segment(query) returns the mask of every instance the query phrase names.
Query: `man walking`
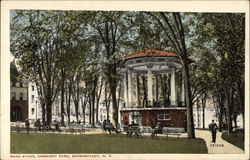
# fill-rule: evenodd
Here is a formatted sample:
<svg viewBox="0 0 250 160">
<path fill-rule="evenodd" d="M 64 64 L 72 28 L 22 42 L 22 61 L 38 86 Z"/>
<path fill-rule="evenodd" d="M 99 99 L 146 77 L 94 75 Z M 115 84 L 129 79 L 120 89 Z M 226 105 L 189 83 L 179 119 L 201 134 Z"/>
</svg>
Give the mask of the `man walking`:
<svg viewBox="0 0 250 160">
<path fill-rule="evenodd" d="M 211 121 L 213 122 L 209 124 L 209 128 L 212 134 L 212 142 L 215 143 L 216 143 L 216 134 L 218 127 L 216 123 L 215 124 L 214 120 Z"/>
</svg>

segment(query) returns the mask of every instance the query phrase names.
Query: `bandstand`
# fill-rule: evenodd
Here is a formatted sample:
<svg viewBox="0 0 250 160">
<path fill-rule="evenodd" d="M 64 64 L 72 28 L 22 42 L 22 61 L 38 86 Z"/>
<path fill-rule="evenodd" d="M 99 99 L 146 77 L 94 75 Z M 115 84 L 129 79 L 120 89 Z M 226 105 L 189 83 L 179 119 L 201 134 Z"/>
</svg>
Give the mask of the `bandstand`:
<svg viewBox="0 0 250 160">
<path fill-rule="evenodd" d="M 124 84 L 124 106 L 120 110 L 120 118 L 121 124 L 129 124 L 133 121 L 141 126 L 145 126 L 154 127 L 158 121 L 165 127 L 185 128 L 186 118 L 186 113 L 184 88 L 182 68 L 178 55 L 176 53 L 163 51 L 153 49 L 149 49 L 144 51 L 128 55 L 119 59 L 119 64 L 124 76 L 123 82 Z"/>
</svg>

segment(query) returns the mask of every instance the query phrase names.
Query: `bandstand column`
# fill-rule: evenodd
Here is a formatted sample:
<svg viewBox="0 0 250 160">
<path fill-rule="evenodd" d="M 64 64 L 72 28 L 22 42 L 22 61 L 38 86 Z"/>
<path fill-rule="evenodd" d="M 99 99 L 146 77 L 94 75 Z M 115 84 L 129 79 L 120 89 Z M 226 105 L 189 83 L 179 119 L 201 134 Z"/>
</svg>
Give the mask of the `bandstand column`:
<svg viewBox="0 0 250 160">
<path fill-rule="evenodd" d="M 148 71 L 148 83 L 147 81 L 148 89 L 148 101 L 149 101 L 151 102 L 147 105 L 152 105 L 153 101 L 153 82 L 152 75 L 152 71 L 150 68 Z"/>
<path fill-rule="evenodd" d="M 136 106 L 139 106 L 139 78 L 137 72 L 135 75 L 136 79 L 135 86 L 135 90 L 136 102 Z"/>
<path fill-rule="evenodd" d="M 181 97 L 182 105 L 185 105 L 185 88 L 184 84 L 185 86 L 184 81 L 184 74 L 182 71 L 182 84 L 181 93 Z"/>
<path fill-rule="evenodd" d="M 124 72 L 124 97 L 125 107 L 128 107 L 128 98 L 127 85 L 127 74 L 128 73 Z"/>
<path fill-rule="evenodd" d="M 175 75 L 175 70 L 173 67 L 171 70 L 171 105 L 176 105 L 176 99 L 177 101 L 176 96 L 176 89 L 175 84 L 176 86 Z"/>
<path fill-rule="evenodd" d="M 127 101 L 128 107 L 131 107 L 132 103 L 132 75 L 131 70 L 128 70 L 128 91 L 126 92 L 128 92 L 127 96 L 128 94 L 127 98 L 128 97 L 127 99 L 128 103 Z"/>
</svg>

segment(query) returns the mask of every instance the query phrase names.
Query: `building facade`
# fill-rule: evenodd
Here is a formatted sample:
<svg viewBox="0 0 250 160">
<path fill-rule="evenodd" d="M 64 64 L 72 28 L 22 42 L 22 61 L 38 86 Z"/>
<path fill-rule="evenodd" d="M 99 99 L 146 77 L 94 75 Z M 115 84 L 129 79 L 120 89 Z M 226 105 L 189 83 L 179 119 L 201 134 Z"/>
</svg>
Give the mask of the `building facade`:
<svg viewBox="0 0 250 160">
<path fill-rule="evenodd" d="M 26 84 L 20 83 L 16 82 L 18 83 L 11 83 L 11 88 L 10 90 L 11 94 L 10 98 L 11 103 L 10 104 L 11 109 L 10 107 L 11 116 L 10 114 L 11 120 L 12 122 L 19 121 L 24 121 L 27 119 L 28 119 L 29 110 L 28 105 L 28 87 Z"/>
</svg>

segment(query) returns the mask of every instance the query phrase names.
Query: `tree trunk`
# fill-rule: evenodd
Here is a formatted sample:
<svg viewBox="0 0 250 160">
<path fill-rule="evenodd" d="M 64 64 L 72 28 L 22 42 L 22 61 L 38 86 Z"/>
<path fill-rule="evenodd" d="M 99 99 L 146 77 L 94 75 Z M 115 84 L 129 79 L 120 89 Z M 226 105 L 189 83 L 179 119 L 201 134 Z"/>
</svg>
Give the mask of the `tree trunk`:
<svg viewBox="0 0 250 160">
<path fill-rule="evenodd" d="M 50 124 L 52 121 L 52 102 L 50 101 L 46 103 L 46 109 L 47 115 L 46 113 L 47 119 L 47 124 Z"/>
<path fill-rule="evenodd" d="M 99 87 L 99 91 L 97 91 L 97 93 L 96 98 L 97 96 L 96 103 L 96 123 L 98 123 L 99 119 L 99 103 L 102 91 L 103 81 L 103 79 L 101 79 L 101 85 Z"/>
<path fill-rule="evenodd" d="M 76 78 L 76 87 L 75 102 L 75 108 L 76 120 L 78 123 L 79 119 L 79 108 L 80 94 L 80 87 L 79 89 L 80 86 L 79 85 L 80 81 L 79 83 L 80 79 L 80 75 L 78 74 Z"/>
<path fill-rule="evenodd" d="M 226 97 L 226 101 L 227 115 L 226 113 L 227 117 L 227 123 L 228 127 L 227 129 L 227 133 L 231 134 L 232 132 L 232 109 L 233 93 L 233 89 L 230 85 L 228 89 L 226 88 L 224 88 L 225 93 Z"/>
<path fill-rule="evenodd" d="M 83 118 L 83 122 L 85 125 L 86 118 L 85 120 L 86 112 L 86 107 L 88 100 L 87 94 L 84 95 L 84 101 L 82 96 L 81 98 L 82 106 L 82 111 L 83 113 L 82 114 Z"/>
<path fill-rule="evenodd" d="M 189 77 L 189 68 L 187 62 L 184 62 L 183 60 L 183 66 L 182 64 L 184 71 L 184 80 L 185 90 L 185 94 L 187 109 L 187 128 L 188 138 L 195 138 L 194 126 L 193 119 L 193 108 L 191 98 L 190 82 Z"/>
<path fill-rule="evenodd" d="M 110 96 L 111 96 L 110 92 L 108 96 L 107 94 L 108 90 L 107 89 L 108 85 L 106 81 L 105 86 L 105 91 L 104 96 L 105 100 L 103 101 L 105 101 L 106 113 L 107 120 L 109 120 L 109 113 L 110 101 Z"/>
<path fill-rule="evenodd" d="M 218 116 L 219 122 L 219 132 L 223 132 L 222 131 L 225 126 L 224 125 L 223 117 L 224 113 L 224 98 L 222 90 L 217 89 L 219 88 L 217 85 L 216 89 L 217 87 L 216 93 L 215 91 L 216 102 L 218 110 L 218 112 L 219 118 Z"/>
<path fill-rule="evenodd" d="M 199 99 L 196 103 L 197 105 L 197 109 L 196 107 L 197 111 L 197 121 L 196 125 L 197 123 L 197 128 L 200 128 L 200 124 L 199 126 L 200 122 L 199 124 L 200 120 L 200 116 L 199 107 L 200 109 Z"/>
<path fill-rule="evenodd" d="M 223 108 L 221 107 L 219 107 L 219 111 L 220 109 L 219 114 L 219 132 L 222 132 L 223 120 Z"/>
<path fill-rule="evenodd" d="M 74 102 L 75 108 L 76 120 L 78 123 L 79 119 L 79 115 L 78 117 L 79 113 L 78 114 L 79 110 L 79 101 L 75 100 Z"/>
<path fill-rule="evenodd" d="M 115 87 L 111 89 L 111 96 L 113 108 L 113 115 L 112 113 L 113 117 L 114 125 L 116 126 L 118 122 L 118 110 L 116 98 L 116 91 Z"/>
<path fill-rule="evenodd" d="M 92 99 L 91 101 L 92 97 L 90 92 L 89 95 L 89 124 L 92 124 Z"/>
<path fill-rule="evenodd" d="M 91 122 L 91 126 L 94 127 L 95 127 L 95 91 L 96 90 L 92 91 L 92 109 Z"/>
<path fill-rule="evenodd" d="M 68 99 L 67 108 L 68 124 L 72 121 L 70 121 L 70 117 L 71 113 L 70 112 L 71 98 L 71 85 L 69 85 Z"/>
<path fill-rule="evenodd" d="M 238 125 L 237 127 L 237 115 L 235 113 L 233 117 L 234 125 L 235 129 L 237 129 Z"/>
<path fill-rule="evenodd" d="M 65 125 L 64 118 L 64 112 L 65 114 L 64 107 L 64 97 L 65 91 L 64 87 L 65 81 L 65 75 L 63 71 L 62 70 L 62 75 L 61 79 L 62 77 L 61 88 L 61 123 L 63 127 Z"/>
<path fill-rule="evenodd" d="M 112 103 L 112 107 L 113 111 L 112 116 L 114 124 L 114 126 L 116 126 L 118 122 L 118 112 L 117 101 L 116 94 L 117 82 L 116 77 L 117 79 L 116 73 L 117 75 L 116 70 L 116 66 L 113 64 L 109 64 L 108 69 L 109 73 L 111 73 L 108 77 L 108 81 L 110 89 Z"/>
<path fill-rule="evenodd" d="M 91 118 L 92 116 L 91 125 L 93 127 L 95 127 L 95 112 L 98 112 L 96 111 L 95 110 L 95 105 L 96 93 L 96 89 L 97 85 L 98 77 L 95 77 L 94 82 L 92 83 L 94 83 L 92 87 L 93 87 L 91 92 L 93 93 L 91 93 L 92 99 L 91 97 L 92 103 L 92 113 Z"/>
<path fill-rule="evenodd" d="M 45 123 L 46 121 L 46 110 L 45 103 L 42 102 L 41 107 L 42 105 L 42 122 Z"/>
<path fill-rule="evenodd" d="M 204 96 L 201 97 L 202 105 L 202 110 L 203 112 L 202 117 L 203 129 L 205 129 L 205 114 L 206 100 L 207 97 L 206 93 L 202 95 Z"/>
</svg>

